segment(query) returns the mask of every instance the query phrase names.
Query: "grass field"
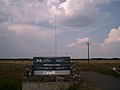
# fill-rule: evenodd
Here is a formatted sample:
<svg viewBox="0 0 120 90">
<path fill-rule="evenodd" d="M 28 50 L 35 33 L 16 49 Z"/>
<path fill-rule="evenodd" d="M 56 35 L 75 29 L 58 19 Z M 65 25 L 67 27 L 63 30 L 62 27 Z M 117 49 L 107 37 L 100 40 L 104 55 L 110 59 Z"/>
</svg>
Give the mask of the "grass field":
<svg viewBox="0 0 120 90">
<path fill-rule="evenodd" d="M 24 69 L 25 66 L 28 65 L 32 65 L 32 62 L 30 61 L 0 61 L 0 90 L 21 90 L 22 86 L 22 80 Z"/>
<path fill-rule="evenodd" d="M 24 70 L 24 67 L 27 65 L 32 65 L 32 62 L 30 61 L 2 61 L 1 59 L 0 64 L 0 90 L 21 90 L 22 84 L 22 78 Z M 109 67 L 120 67 L 120 59 L 119 61 L 117 60 L 111 61 L 107 60 L 107 61 L 104 60 L 100 61 L 102 60 L 94 61 L 90 61 L 90 64 L 87 63 L 87 61 L 74 61 L 76 60 L 72 61 L 72 62 L 78 69 L 88 71 L 93 71 L 101 73 L 108 74 L 112 75 L 118 78 L 120 78 L 120 75 L 119 75 L 113 71 L 108 68 Z M 69 90 L 99 90 L 94 88 L 90 86 L 89 86 L 85 83 L 81 83 L 77 86 L 69 88 Z"/>
</svg>

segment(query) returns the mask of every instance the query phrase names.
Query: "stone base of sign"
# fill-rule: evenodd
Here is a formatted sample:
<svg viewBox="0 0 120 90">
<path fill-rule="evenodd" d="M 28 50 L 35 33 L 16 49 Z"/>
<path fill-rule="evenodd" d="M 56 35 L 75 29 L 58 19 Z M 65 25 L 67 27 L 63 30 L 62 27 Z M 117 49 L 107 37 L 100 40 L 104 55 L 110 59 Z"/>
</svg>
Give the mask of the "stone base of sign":
<svg viewBox="0 0 120 90">
<path fill-rule="evenodd" d="M 69 88 L 69 87 L 74 85 L 78 83 L 79 82 L 75 82 L 71 81 L 72 82 L 22 82 L 22 90 L 65 90 Z"/>
</svg>

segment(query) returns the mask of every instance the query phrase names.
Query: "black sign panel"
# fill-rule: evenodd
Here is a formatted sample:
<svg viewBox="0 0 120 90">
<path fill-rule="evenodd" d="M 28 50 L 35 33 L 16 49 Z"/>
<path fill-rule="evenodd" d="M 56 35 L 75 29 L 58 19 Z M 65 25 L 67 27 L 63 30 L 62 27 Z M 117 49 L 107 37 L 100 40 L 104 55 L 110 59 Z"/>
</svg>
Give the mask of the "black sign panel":
<svg viewBox="0 0 120 90">
<path fill-rule="evenodd" d="M 39 73 L 42 74 L 42 70 L 44 72 L 46 72 L 46 69 L 49 73 L 49 71 L 59 73 L 60 75 L 64 74 L 62 75 L 67 74 L 71 73 L 70 72 L 70 57 L 34 57 L 33 60 L 34 65 L 33 68 L 35 72 L 37 72 L 38 75 Z"/>
<path fill-rule="evenodd" d="M 70 57 L 34 57 L 33 59 L 35 64 L 35 62 L 40 63 L 58 63 L 56 62 L 61 63 L 59 62 L 66 63 L 70 63 Z"/>
</svg>

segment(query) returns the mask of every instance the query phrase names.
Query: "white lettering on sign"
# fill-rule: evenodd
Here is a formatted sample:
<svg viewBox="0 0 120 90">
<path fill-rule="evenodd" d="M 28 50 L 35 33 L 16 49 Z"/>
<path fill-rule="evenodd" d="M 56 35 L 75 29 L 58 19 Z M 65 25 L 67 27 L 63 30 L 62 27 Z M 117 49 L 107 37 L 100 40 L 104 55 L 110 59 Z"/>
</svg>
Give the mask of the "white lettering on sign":
<svg viewBox="0 0 120 90">
<path fill-rule="evenodd" d="M 48 75 L 50 75 L 53 74 L 51 75 L 55 74 L 55 71 L 44 71 L 43 74 Z"/>
<path fill-rule="evenodd" d="M 43 59 L 43 62 L 53 62 L 49 59 Z"/>
<path fill-rule="evenodd" d="M 42 59 L 37 59 L 37 62 L 42 62 Z"/>
<path fill-rule="evenodd" d="M 56 62 L 63 62 L 65 60 L 63 59 L 56 59 Z"/>
<path fill-rule="evenodd" d="M 60 66 L 60 64 L 44 64 L 44 66 Z"/>
</svg>

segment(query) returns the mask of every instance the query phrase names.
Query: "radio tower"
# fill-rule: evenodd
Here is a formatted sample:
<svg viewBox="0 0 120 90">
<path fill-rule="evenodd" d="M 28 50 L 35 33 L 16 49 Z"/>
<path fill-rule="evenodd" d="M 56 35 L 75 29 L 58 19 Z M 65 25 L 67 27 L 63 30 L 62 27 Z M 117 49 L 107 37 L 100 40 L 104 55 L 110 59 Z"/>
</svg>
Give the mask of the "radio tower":
<svg viewBox="0 0 120 90">
<path fill-rule="evenodd" d="M 55 57 L 57 57 L 57 31 L 56 18 L 56 14 L 55 16 Z"/>
</svg>

